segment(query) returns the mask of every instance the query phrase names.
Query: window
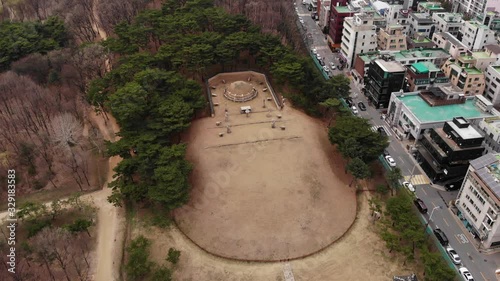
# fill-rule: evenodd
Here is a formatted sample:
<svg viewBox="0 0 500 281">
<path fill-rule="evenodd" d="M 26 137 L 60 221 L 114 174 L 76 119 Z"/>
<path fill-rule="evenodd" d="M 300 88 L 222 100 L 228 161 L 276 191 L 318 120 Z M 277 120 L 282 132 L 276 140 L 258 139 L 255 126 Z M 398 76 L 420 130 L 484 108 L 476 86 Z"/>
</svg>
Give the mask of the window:
<svg viewBox="0 0 500 281">
<path fill-rule="evenodd" d="M 478 76 L 477 78 L 474 78 L 474 81 L 479 81 L 479 80 Z"/>
</svg>

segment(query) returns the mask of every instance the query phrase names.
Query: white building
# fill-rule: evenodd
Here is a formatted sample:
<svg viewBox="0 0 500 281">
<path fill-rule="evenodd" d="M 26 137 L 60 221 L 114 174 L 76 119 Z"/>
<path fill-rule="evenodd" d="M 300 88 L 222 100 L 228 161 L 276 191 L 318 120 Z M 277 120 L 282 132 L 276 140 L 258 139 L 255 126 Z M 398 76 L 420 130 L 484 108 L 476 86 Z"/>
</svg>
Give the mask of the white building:
<svg viewBox="0 0 500 281">
<path fill-rule="evenodd" d="M 483 49 L 485 45 L 492 44 L 497 44 L 494 31 L 491 30 L 486 26 L 476 21 L 472 20 L 470 21 L 465 21 L 460 32 L 462 35 L 462 41 L 470 50 L 474 51 Z"/>
<path fill-rule="evenodd" d="M 451 34 L 447 32 L 443 32 L 439 33 L 434 33 L 433 36 L 432 41 L 436 44 L 438 48 L 441 48 L 447 51 L 453 58 L 457 58 L 459 56 L 464 55 L 468 52 L 468 47 Z"/>
<path fill-rule="evenodd" d="M 485 137 L 484 142 L 486 150 L 485 152 L 496 153 L 500 152 L 500 116 L 495 116 L 493 117 L 485 118 L 478 123 L 477 126 L 484 136 Z"/>
<path fill-rule="evenodd" d="M 408 35 L 409 31 L 408 12 L 407 10 L 403 10 L 403 5 L 389 5 L 389 8 L 384 12 L 384 16 L 386 19 L 387 25 L 399 24 L 404 27 L 403 32 L 404 35 Z"/>
<path fill-rule="evenodd" d="M 432 14 L 432 19 L 435 24 L 435 32 L 448 32 L 453 35 L 457 36 L 463 24 L 462 15 L 457 13 L 450 13 L 438 12 Z"/>
<path fill-rule="evenodd" d="M 472 18 L 482 14 L 485 10 L 487 5 L 487 0 L 454 0 L 452 5 L 453 5 L 452 11 L 456 12 L 457 13 L 462 13 L 467 14 Z"/>
<path fill-rule="evenodd" d="M 430 15 L 426 13 L 410 13 L 408 18 L 409 24 L 409 36 L 413 37 L 417 35 L 417 34 L 421 34 L 428 38 L 430 38 L 431 34 L 434 30 L 434 23 Z"/>
<path fill-rule="evenodd" d="M 495 105 L 499 105 L 500 103 L 500 66 L 495 66 L 489 65 L 491 66 L 488 66 L 485 72 L 485 90 L 483 95 Z"/>
<path fill-rule="evenodd" d="M 345 18 L 344 23 L 343 35 L 341 42 L 341 56 L 343 56 L 349 68 L 353 66 L 356 54 L 371 52 L 375 51 L 377 47 L 377 38 L 376 27 L 374 24 L 374 15 L 371 13 L 361 13 L 353 15 L 355 16 Z"/>
<path fill-rule="evenodd" d="M 475 234 L 477 238 L 481 241 L 480 247 L 484 249 L 492 249 L 500 246 L 500 230 L 496 222 L 497 216 L 500 211 L 500 155 L 488 153 L 488 154 L 471 161 L 466 176 L 455 203 L 458 210 L 458 215 L 468 230 Z"/>
</svg>

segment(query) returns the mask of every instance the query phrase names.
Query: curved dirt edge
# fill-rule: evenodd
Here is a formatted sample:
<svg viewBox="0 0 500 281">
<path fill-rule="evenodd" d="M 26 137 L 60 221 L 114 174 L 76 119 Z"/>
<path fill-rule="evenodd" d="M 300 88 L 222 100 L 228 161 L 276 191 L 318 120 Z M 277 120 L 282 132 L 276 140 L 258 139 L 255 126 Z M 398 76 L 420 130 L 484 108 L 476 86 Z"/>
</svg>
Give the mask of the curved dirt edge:
<svg viewBox="0 0 500 281">
<path fill-rule="evenodd" d="M 225 256 L 211 252 L 201 246 L 188 236 L 178 225 L 175 216 L 173 220 L 176 229 L 181 233 L 184 238 L 207 254 L 224 260 L 231 261 L 243 262 L 252 263 L 274 263 L 294 261 L 310 257 L 314 255 L 319 254 L 327 249 L 350 233 L 353 226 L 358 219 L 359 207 L 358 201 L 360 194 L 356 194 L 356 212 L 354 218 L 349 226 L 344 233 L 335 239 L 330 243 L 319 249 L 308 254 L 303 255 L 287 259 L 275 259 L 261 260 L 241 259 L 230 257 Z"/>
</svg>

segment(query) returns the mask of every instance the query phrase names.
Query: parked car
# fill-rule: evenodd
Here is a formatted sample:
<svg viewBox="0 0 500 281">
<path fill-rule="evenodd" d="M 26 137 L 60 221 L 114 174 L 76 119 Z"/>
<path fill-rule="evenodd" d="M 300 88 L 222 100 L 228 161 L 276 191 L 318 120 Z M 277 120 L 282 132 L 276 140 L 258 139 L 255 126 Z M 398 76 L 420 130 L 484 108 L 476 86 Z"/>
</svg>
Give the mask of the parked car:
<svg viewBox="0 0 500 281">
<path fill-rule="evenodd" d="M 387 149 L 384 149 L 383 153 L 384 157 L 390 155 Z"/>
<path fill-rule="evenodd" d="M 312 48 L 311 51 L 315 56 L 317 53 L 317 49 L 316 48 Z"/>
<path fill-rule="evenodd" d="M 418 198 L 414 200 L 414 203 L 419 211 L 424 214 L 428 212 L 428 210 L 424 202 L 419 198 Z"/>
<path fill-rule="evenodd" d="M 385 136 L 387 136 L 388 135 L 383 126 L 381 126 L 377 128 L 377 132 L 378 131 L 380 135 Z"/>
<path fill-rule="evenodd" d="M 328 67 L 327 66 L 323 66 L 323 70 L 327 73 L 330 71 Z"/>
<path fill-rule="evenodd" d="M 441 244 L 443 246 L 447 246 L 449 243 L 449 241 L 447 237 L 443 231 L 440 229 L 438 228 L 433 231 L 436 237 Z"/>
<path fill-rule="evenodd" d="M 316 57 L 318 61 L 321 61 L 322 59 L 322 57 L 318 54 L 316 54 Z"/>
<path fill-rule="evenodd" d="M 460 267 L 459 270 L 460 274 L 463 276 L 466 281 L 474 281 L 474 280 L 471 274 L 467 268 L 465 267 Z"/>
<path fill-rule="evenodd" d="M 318 60 L 318 61 L 321 66 L 325 66 L 325 64 L 323 60 Z"/>
<path fill-rule="evenodd" d="M 351 109 L 353 113 L 353 114 L 357 115 L 358 114 L 358 110 L 357 110 L 356 106 L 352 106 Z"/>
<path fill-rule="evenodd" d="M 335 64 L 332 62 L 330 62 L 330 68 L 333 70 L 337 69 L 336 68 Z"/>
<path fill-rule="evenodd" d="M 445 250 L 454 264 L 459 265 L 461 264 L 461 260 L 458 254 L 457 253 L 451 246 L 447 246 Z"/>
<path fill-rule="evenodd" d="M 462 180 L 455 182 L 447 184 L 445 184 L 445 189 L 448 191 L 457 190 L 461 188 L 463 182 L 463 178 Z"/>
<path fill-rule="evenodd" d="M 353 102 L 352 99 L 348 98 L 346 98 L 345 101 L 349 108 L 351 108 L 353 106 Z"/>
<path fill-rule="evenodd" d="M 415 189 L 413 185 L 409 182 L 403 182 L 403 186 L 409 190 L 409 191 L 414 193 L 415 191 Z"/>
<path fill-rule="evenodd" d="M 303 24 L 304 24 L 304 20 L 301 18 L 299 18 L 299 22 Z"/>
<path fill-rule="evenodd" d="M 366 107 L 363 102 L 358 102 L 358 106 L 361 111 L 366 111 Z"/>
<path fill-rule="evenodd" d="M 396 167 L 396 163 L 392 157 L 393 156 L 388 155 L 384 157 L 386 158 L 385 159 L 389 165 L 389 166 L 394 167 Z"/>
</svg>

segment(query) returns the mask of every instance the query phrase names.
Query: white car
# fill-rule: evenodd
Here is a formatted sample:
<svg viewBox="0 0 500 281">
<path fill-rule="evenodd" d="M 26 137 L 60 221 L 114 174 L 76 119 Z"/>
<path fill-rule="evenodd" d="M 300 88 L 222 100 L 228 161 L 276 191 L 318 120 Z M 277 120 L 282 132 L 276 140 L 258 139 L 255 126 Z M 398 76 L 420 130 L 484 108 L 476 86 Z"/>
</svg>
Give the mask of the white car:
<svg viewBox="0 0 500 281">
<path fill-rule="evenodd" d="M 474 281 L 474 280 L 471 274 L 468 270 L 468 269 L 464 267 L 460 267 L 459 270 L 460 274 L 463 276 L 466 281 Z"/>
<path fill-rule="evenodd" d="M 409 182 L 403 182 L 403 186 L 409 190 L 411 192 L 415 192 L 415 189 L 413 185 Z"/>
<path fill-rule="evenodd" d="M 446 249 L 446 251 L 450 258 L 454 264 L 459 265 L 461 264 L 461 260 L 459 256 L 455 250 L 450 246 L 447 246 Z"/>
<path fill-rule="evenodd" d="M 394 167 L 396 167 L 396 163 L 393 158 L 389 155 L 385 156 L 385 159 L 389 165 L 389 166 Z"/>
<path fill-rule="evenodd" d="M 327 73 L 329 72 L 329 68 L 327 66 L 323 66 L 323 70 Z"/>
<path fill-rule="evenodd" d="M 336 68 L 336 66 L 332 63 L 331 62 L 330 66 L 332 70 L 335 70 Z"/>
<path fill-rule="evenodd" d="M 302 23 L 304 23 L 304 20 L 301 18 L 299 18 L 299 21 Z"/>
<path fill-rule="evenodd" d="M 322 57 L 318 54 L 316 54 L 316 57 L 318 61 L 322 60 Z"/>
<path fill-rule="evenodd" d="M 357 115 L 358 114 L 358 110 L 357 110 L 356 106 L 352 106 L 351 109 L 353 113 L 353 114 Z"/>
<path fill-rule="evenodd" d="M 316 48 L 312 48 L 311 51 L 314 55 L 315 55 L 319 54 L 317 53 L 317 49 Z"/>
</svg>

